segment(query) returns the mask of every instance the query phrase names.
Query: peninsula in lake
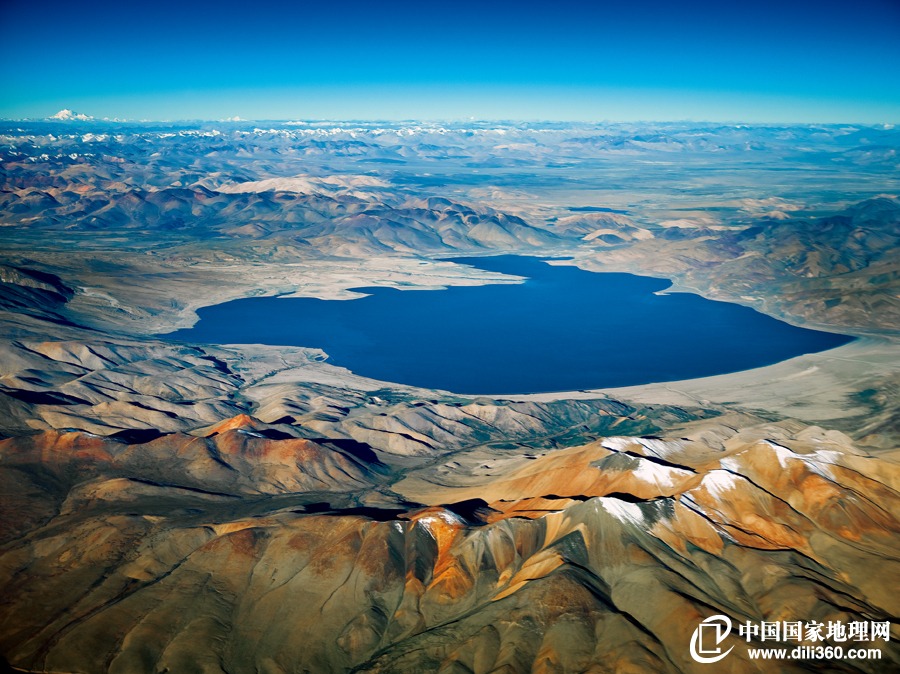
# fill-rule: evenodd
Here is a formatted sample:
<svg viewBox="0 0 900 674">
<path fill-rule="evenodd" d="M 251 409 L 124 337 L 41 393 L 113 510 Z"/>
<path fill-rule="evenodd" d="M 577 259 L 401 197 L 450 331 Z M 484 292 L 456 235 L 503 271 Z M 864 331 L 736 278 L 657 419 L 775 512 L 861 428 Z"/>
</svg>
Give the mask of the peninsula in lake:
<svg viewBox="0 0 900 674">
<path fill-rule="evenodd" d="M 353 672 L 540 673 L 900 672 L 900 452 L 900 131 L 891 125 L 419 122 L 109 122 L 66 109 L 48 120 L 0 121 L 0 652 L 14 672 L 280 674 Z M 698 624 L 719 615 L 732 623 L 716 645 L 728 657 L 711 666 L 691 655 Z M 866 649 L 861 658 L 757 660 L 758 646 Z M 738 626 L 820 622 L 822 640 L 780 632 L 764 643 Z"/>
</svg>

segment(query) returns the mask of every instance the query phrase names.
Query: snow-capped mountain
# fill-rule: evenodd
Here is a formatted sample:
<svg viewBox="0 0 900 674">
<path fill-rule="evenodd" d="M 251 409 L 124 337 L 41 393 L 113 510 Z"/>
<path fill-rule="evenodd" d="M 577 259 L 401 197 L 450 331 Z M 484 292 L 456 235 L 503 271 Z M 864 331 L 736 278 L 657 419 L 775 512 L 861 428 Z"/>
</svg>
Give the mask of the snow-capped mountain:
<svg viewBox="0 0 900 674">
<path fill-rule="evenodd" d="M 50 117 L 49 119 L 67 121 L 77 120 L 80 121 L 91 121 L 95 117 L 81 113 L 77 113 L 69 109 L 63 109 Z"/>
</svg>

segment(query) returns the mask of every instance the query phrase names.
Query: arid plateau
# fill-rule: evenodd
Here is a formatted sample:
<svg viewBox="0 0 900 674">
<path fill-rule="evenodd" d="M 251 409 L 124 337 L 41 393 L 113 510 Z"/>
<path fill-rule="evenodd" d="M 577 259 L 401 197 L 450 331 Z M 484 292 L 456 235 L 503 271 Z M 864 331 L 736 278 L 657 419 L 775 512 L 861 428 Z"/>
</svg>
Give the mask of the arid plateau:
<svg viewBox="0 0 900 674">
<path fill-rule="evenodd" d="M 72 120 L 0 122 L 0 652 L 12 672 L 271 674 L 362 672 L 439 672 L 443 674 L 787 672 L 900 672 L 900 143 L 900 131 L 888 125 L 783 125 L 293 122 L 117 123 Z M 200 308 L 249 297 L 318 298 L 353 305 L 361 288 L 390 287 L 436 296 L 448 288 L 523 283 L 523 278 L 454 263 L 449 257 L 533 256 L 586 271 L 626 273 L 671 281 L 667 291 L 742 305 L 792 325 L 854 338 L 845 345 L 742 371 L 624 387 L 475 395 L 370 378 L 332 361 L 327 344 L 195 343 L 165 336 L 196 324 Z M 877 649 L 878 658 L 759 660 L 738 625 L 792 622 L 889 625 L 888 635 L 781 635 L 762 645 Z M 692 657 L 691 639 L 702 619 L 726 615 L 735 625 L 720 643 L 729 656 L 710 666 Z M 680 325 L 668 319 L 642 322 L 641 330 L 664 340 Z M 485 347 L 474 339 L 444 347 L 466 356 Z"/>
</svg>

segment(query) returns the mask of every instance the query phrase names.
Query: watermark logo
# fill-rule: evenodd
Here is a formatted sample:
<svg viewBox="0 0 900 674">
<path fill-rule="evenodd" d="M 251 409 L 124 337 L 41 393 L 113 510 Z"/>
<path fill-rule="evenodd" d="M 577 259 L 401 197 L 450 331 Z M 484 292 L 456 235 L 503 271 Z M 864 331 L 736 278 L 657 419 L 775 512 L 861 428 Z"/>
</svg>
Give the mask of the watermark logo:
<svg viewBox="0 0 900 674">
<path fill-rule="evenodd" d="M 731 619 L 724 615 L 714 615 L 703 620 L 694 631 L 690 643 L 690 655 L 697 663 L 710 664 L 718 662 L 724 658 L 733 650 L 734 646 L 723 652 L 720 645 L 731 631 L 732 625 Z"/>
<path fill-rule="evenodd" d="M 738 636 L 745 638 L 748 645 L 753 641 L 768 642 L 767 648 L 747 648 L 746 654 L 749 659 L 796 660 L 870 660 L 882 658 L 882 653 L 876 642 L 888 642 L 891 638 L 891 623 L 887 621 L 852 621 L 846 622 L 830 620 L 826 623 L 815 620 L 806 621 L 749 621 L 738 626 Z M 694 661 L 703 664 L 717 663 L 730 654 L 734 646 L 724 650 L 723 643 L 732 631 L 733 622 L 726 615 L 714 615 L 703 620 L 694 630 L 690 643 L 690 655 Z M 870 647 L 852 647 L 865 644 Z"/>
</svg>

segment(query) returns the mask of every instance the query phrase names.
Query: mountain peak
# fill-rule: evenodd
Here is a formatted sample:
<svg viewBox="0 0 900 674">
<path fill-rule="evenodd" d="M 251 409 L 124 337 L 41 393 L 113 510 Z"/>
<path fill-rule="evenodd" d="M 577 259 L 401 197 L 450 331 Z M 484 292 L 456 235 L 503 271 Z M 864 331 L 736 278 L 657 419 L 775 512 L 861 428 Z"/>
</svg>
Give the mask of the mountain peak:
<svg viewBox="0 0 900 674">
<path fill-rule="evenodd" d="M 74 120 L 83 121 L 91 121 L 95 117 L 81 113 L 77 113 L 69 109 L 62 109 L 48 119 L 68 121 Z"/>
</svg>

